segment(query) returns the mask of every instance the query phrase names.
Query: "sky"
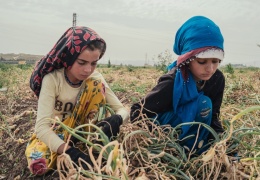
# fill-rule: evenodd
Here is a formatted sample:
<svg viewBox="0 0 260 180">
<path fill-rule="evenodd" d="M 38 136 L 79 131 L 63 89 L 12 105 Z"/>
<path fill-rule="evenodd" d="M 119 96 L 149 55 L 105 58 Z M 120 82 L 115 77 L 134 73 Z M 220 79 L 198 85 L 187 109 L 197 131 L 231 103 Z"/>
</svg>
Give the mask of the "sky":
<svg viewBox="0 0 260 180">
<path fill-rule="evenodd" d="M 175 60 L 178 56 L 172 50 L 175 34 L 180 26 L 188 19 L 193 16 L 200 15 L 205 16 L 211 19 L 219 26 L 224 37 L 224 41 L 225 58 L 222 64 L 243 64 L 249 66 L 256 66 L 260 67 L 260 47 L 256 46 L 260 43 L 260 0 L 40 0 L 0 0 L 0 53 L 22 53 L 38 55 L 44 55 L 48 53 L 60 37 L 68 28 L 72 26 L 73 13 L 77 14 L 76 21 L 76 25 L 89 27 L 95 30 L 107 43 L 107 50 L 104 56 L 99 62 L 106 63 L 110 60 L 112 64 L 136 65 L 153 64 L 157 62 L 157 56 L 161 53 L 169 50 Z"/>
</svg>

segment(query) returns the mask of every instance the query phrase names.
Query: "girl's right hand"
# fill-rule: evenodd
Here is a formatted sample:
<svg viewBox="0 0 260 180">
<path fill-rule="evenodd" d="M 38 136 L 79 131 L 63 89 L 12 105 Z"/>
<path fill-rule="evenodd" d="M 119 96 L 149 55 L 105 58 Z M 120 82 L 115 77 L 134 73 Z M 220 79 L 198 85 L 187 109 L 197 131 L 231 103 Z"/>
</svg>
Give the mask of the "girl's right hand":
<svg viewBox="0 0 260 180">
<path fill-rule="evenodd" d="M 65 153 L 69 155 L 72 161 L 78 166 L 80 166 L 81 165 L 84 170 L 88 170 L 89 169 L 86 163 L 82 162 L 85 161 L 92 166 L 93 164 L 89 156 L 84 153 L 77 148 L 73 147 L 70 147 Z M 84 160 L 83 161 L 82 160 L 80 164 L 80 159 Z"/>
</svg>

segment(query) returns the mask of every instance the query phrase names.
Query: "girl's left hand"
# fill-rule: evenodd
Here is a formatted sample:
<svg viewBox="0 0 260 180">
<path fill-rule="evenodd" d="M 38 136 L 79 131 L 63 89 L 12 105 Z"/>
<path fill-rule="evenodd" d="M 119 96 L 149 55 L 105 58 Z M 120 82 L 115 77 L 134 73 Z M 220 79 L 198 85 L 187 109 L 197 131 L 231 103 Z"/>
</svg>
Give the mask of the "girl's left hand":
<svg viewBox="0 0 260 180">
<path fill-rule="evenodd" d="M 118 115 L 116 114 L 114 115 L 113 115 L 104 119 L 103 120 L 98 122 L 96 125 L 102 129 L 104 133 L 108 136 L 109 140 L 112 136 L 117 136 L 118 132 L 119 134 L 120 125 L 122 125 L 123 121 L 122 117 L 120 116 L 122 115 Z"/>
</svg>

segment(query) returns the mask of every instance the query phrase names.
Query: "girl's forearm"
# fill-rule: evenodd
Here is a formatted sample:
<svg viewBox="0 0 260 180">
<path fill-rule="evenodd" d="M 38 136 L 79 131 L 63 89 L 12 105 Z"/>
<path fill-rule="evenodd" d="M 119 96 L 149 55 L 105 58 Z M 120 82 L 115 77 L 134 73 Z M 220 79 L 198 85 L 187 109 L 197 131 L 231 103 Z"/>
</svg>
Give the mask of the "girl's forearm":
<svg viewBox="0 0 260 180">
<path fill-rule="evenodd" d="M 70 148 L 70 146 L 68 145 L 65 144 L 67 143 L 63 143 L 62 146 L 61 144 L 57 150 L 57 153 L 60 154 L 61 154 Z"/>
</svg>

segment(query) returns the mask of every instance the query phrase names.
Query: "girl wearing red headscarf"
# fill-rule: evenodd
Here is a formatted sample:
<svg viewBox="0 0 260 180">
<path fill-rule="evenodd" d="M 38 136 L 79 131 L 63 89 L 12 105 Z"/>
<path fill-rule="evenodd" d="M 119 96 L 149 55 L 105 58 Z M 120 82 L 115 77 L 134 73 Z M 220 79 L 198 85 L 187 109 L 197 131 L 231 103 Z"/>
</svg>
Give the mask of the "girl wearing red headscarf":
<svg viewBox="0 0 260 180">
<path fill-rule="evenodd" d="M 57 117 L 66 125 L 73 128 L 79 125 L 84 124 L 91 123 L 88 117 L 94 112 L 98 112 L 99 108 L 107 104 L 115 111 L 115 115 L 106 118 L 96 124 L 97 126 L 102 127 L 103 132 L 109 137 L 116 136 L 119 131 L 119 127 L 124 120 L 128 119 L 129 115 L 126 109 L 112 91 L 101 74 L 95 70 L 98 62 L 104 54 L 106 49 L 106 43 L 95 31 L 87 27 L 71 27 L 64 33 L 48 54 L 37 63 L 31 76 L 30 83 L 31 88 L 35 93 L 38 98 L 38 103 L 37 118 L 35 128 L 35 132 L 28 145 L 25 153 L 27 157 L 29 168 L 32 173 L 38 175 L 42 175 L 55 166 L 56 156 L 64 152 L 70 156 L 77 165 L 80 158 L 91 163 L 88 155 L 83 153 L 79 149 L 69 145 L 65 146 L 68 137 L 68 133 L 57 125 L 56 125 L 49 119 Z"/>
</svg>

